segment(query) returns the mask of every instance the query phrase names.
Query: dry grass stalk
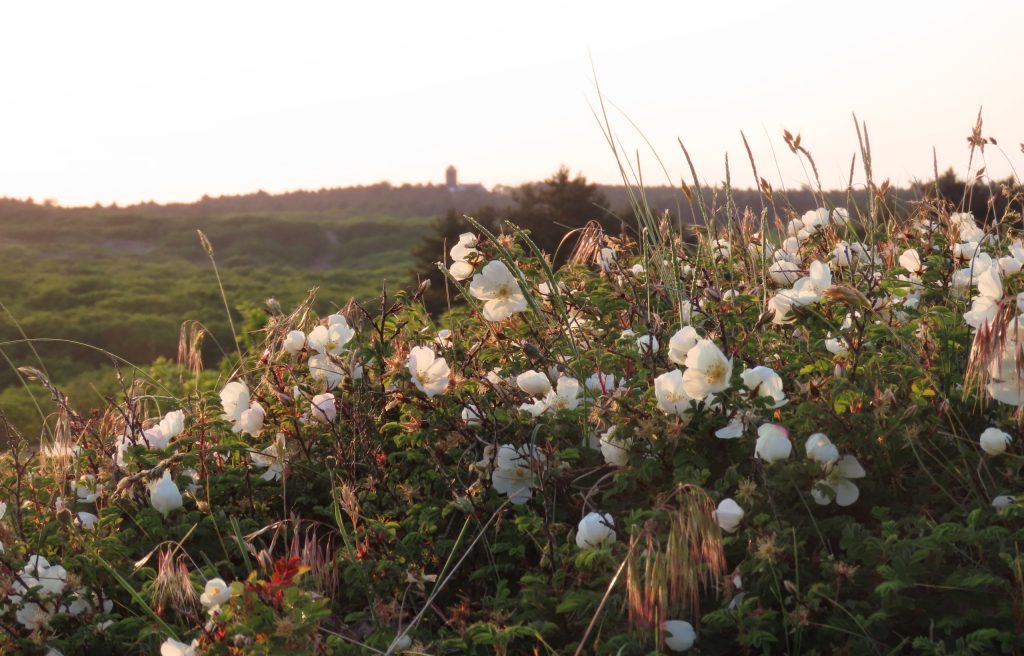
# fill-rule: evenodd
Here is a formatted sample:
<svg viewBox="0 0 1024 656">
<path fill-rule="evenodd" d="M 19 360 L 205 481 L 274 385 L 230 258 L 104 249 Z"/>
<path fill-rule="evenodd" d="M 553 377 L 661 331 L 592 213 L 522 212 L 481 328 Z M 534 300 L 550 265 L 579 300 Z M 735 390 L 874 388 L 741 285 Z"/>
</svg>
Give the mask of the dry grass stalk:
<svg viewBox="0 0 1024 656">
<path fill-rule="evenodd" d="M 630 556 L 627 566 L 628 611 L 630 623 L 637 628 L 658 630 L 663 621 L 688 616 L 696 622 L 700 615 L 700 600 L 702 593 L 719 591 L 726 572 L 726 561 L 722 547 L 721 531 L 714 517 L 715 504 L 701 487 L 682 484 L 675 492 L 673 503 L 666 507 L 669 534 L 662 544 L 655 532 L 660 522 L 651 522 L 639 535 L 632 538 Z"/>
</svg>

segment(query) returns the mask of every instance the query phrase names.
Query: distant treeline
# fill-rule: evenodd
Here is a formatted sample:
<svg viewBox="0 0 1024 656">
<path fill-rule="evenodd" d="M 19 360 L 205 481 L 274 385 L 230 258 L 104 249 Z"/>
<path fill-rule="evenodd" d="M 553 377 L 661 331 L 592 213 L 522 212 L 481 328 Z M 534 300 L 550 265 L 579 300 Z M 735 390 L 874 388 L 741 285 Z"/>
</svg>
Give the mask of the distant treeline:
<svg viewBox="0 0 1024 656">
<path fill-rule="evenodd" d="M 455 191 L 442 184 L 393 184 L 383 182 L 371 185 L 304 190 L 273 194 L 263 191 L 240 195 L 206 196 L 196 202 L 159 204 L 152 202 L 123 206 L 105 206 L 58 208 L 62 214 L 127 214 L 141 216 L 189 218 L 241 214 L 291 212 L 329 212 L 333 215 L 351 216 L 436 217 L 453 210 L 459 213 L 471 213 L 485 206 L 501 214 L 515 207 L 518 192 L 538 182 L 515 186 L 499 185 L 490 190 L 478 184 L 460 185 Z M 822 205 L 842 206 L 867 204 L 868 192 L 864 183 L 850 189 L 819 192 L 808 187 L 772 189 L 770 198 L 757 189 L 732 189 L 728 193 L 721 187 L 702 187 L 706 206 L 723 206 L 730 194 L 734 207 L 758 209 L 766 205 L 779 214 L 810 209 Z M 901 188 L 887 188 L 882 194 L 893 203 L 909 203 L 931 194 L 938 186 L 941 196 L 957 204 L 964 197 L 966 206 L 980 218 L 986 214 L 989 198 L 998 201 L 998 187 L 1013 182 L 969 186 L 949 170 L 937 180 Z M 668 210 L 684 222 L 695 222 L 700 217 L 693 192 L 688 197 L 681 186 L 647 186 L 644 191 L 648 205 L 656 211 Z M 630 207 L 630 193 L 624 185 L 592 185 L 604 204 L 594 208 L 595 215 L 605 214 L 620 215 Z M 56 208 L 52 204 L 0 197 L 0 221 L 21 209 Z"/>
</svg>

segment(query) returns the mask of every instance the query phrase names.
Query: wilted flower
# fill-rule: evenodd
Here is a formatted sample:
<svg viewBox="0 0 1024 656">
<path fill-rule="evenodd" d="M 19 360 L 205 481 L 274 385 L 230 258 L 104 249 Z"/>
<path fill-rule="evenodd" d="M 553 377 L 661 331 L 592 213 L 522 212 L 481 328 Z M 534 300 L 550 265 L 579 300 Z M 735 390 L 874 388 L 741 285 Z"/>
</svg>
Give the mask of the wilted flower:
<svg viewBox="0 0 1024 656">
<path fill-rule="evenodd" d="M 996 456 L 1005 452 L 1008 446 L 1012 441 L 1011 435 L 995 427 L 988 427 L 980 436 L 979 440 L 981 449 L 991 456 Z"/>
<path fill-rule="evenodd" d="M 825 479 L 817 484 L 811 491 L 811 496 L 819 505 L 828 505 L 832 499 L 832 495 L 828 495 L 818 488 L 825 487 L 832 491 L 837 504 L 844 507 L 853 504 L 859 496 L 859 489 L 850 479 L 863 478 L 867 474 L 855 457 L 848 455 L 844 455 L 832 465 Z"/>
<path fill-rule="evenodd" d="M 613 517 L 609 514 L 590 512 L 579 523 L 576 536 L 576 544 L 581 549 L 593 548 L 616 542 Z"/>
<path fill-rule="evenodd" d="M 606 272 L 611 272 L 614 268 L 617 257 L 616 253 L 613 249 L 605 247 L 600 250 L 598 257 L 598 264 L 602 271 Z"/>
<path fill-rule="evenodd" d="M 671 650 L 677 652 L 681 652 L 686 651 L 693 647 L 696 641 L 696 632 L 693 627 L 689 622 L 681 620 L 669 620 L 662 623 L 661 627 L 665 633 L 664 638 L 665 645 Z"/>
<path fill-rule="evenodd" d="M 717 522 L 723 531 L 729 533 L 733 533 L 737 529 L 745 514 L 744 510 L 731 498 L 726 498 L 719 503 L 714 514 Z"/>
<path fill-rule="evenodd" d="M 478 299 L 486 301 L 483 308 L 483 315 L 486 320 L 494 322 L 504 321 L 514 314 L 526 311 L 527 307 L 527 301 L 515 278 L 503 262 L 499 261 L 492 261 L 483 267 L 482 271 L 474 276 L 470 284 L 470 293 Z"/>
<path fill-rule="evenodd" d="M 758 436 L 755 447 L 755 456 L 769 463 L 788 459 L 792 451 L 792 444 L 788 436 L 788 430 L 777 424 L 767 423 L 758 427 Z"/>
<path fill-rule="evenodd" d="M 437 357 L 433 350 L 427 347 L 413 347 L 408 357 L 407 366 L 411 374 L 413 382 L 418 389 L 430 398 L 445 391 L 449 383 L 450 369 L 445 359 Z"/>
<path fill-rule="evenodd" d="M 182 507 L 183 503 L 182 496 L 177 486 L 172 479 L 169 471 L 165 470 L 161 478 L 151 483 L 149 488 L 151 505 L 155 509 L 165 517 L 171 512 Z"/>
</svg>

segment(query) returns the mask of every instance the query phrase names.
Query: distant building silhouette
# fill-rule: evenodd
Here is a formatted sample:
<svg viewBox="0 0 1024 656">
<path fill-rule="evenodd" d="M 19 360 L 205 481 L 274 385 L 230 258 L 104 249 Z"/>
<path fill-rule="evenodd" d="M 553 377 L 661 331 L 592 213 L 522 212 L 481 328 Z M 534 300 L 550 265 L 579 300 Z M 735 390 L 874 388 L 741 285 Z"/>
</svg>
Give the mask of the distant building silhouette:
<svg viewBox="0 0 1024 656">
<path fill-rule="evenodd" d="M 479 183 L 458 184 L 457 171 L 453 164 L 446 168 L 445 179 L 445 187 L 450 192 L 467 192 L 469 191 L 483 193 L 487 193 L 486 189 Z"/>
</svg>

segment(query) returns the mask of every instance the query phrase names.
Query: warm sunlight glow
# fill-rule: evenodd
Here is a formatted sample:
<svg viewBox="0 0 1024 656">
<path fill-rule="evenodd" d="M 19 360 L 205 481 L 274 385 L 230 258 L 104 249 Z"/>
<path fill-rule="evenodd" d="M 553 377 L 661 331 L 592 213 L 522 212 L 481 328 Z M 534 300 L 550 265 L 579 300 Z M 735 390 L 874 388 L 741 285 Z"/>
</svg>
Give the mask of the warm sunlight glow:
<svg viewBox="0 0 1024 656">
<path fill-rule="evenodd" d="M 188 2 L 161 5 L 131 2 L 6 3 L 0 10 L 0 117 L 0 195 L 55 199 L 63 204 L 185 200 L 211 195 L 390 182 L 442 182 L 446 165 L 456 163 L 461 179 L 492 185 L 544 178 L 562 163 L 598 182 L 618 183 L 618 170 L 591 111 L 597 100 L 591 60 L 604 93 L 643 131 L 664 160 L 674 183 L 686 170 L 675 138 L 682 138 L 710 183 L 723 176 L 726 150 L 736 185 L 754 184 L 738 131 L 744 130 L 768 180 L 799 186 L 808 178 L 780 140 L 783 128 L 799 134 L 814 155 L 826 187 L 845 187 L 857 144 L 851 112 L 868 122 L 878 176 L 899 183 L 931 175 L 933 146 L 941 166 L 967 170 L 966 138 L 982 105 L 986 131 L 1002 148 L 985 151 L 989 173 L 1002 178 L 1022 164 L 1024 88 L 1011 72 L 1024 60 L 1024 3 L 1007 1 L 979 3 L 816 2 L 722 3 L 523 2 L 507 5 L 473 2 L 427 3 L 320 2 L 316 3 Z M 608 107 L 627 154 L 647 147 L 622 114 Z M 653 158 L 643 154 L 645 180 L 667 182 Z"/>
</svg>

